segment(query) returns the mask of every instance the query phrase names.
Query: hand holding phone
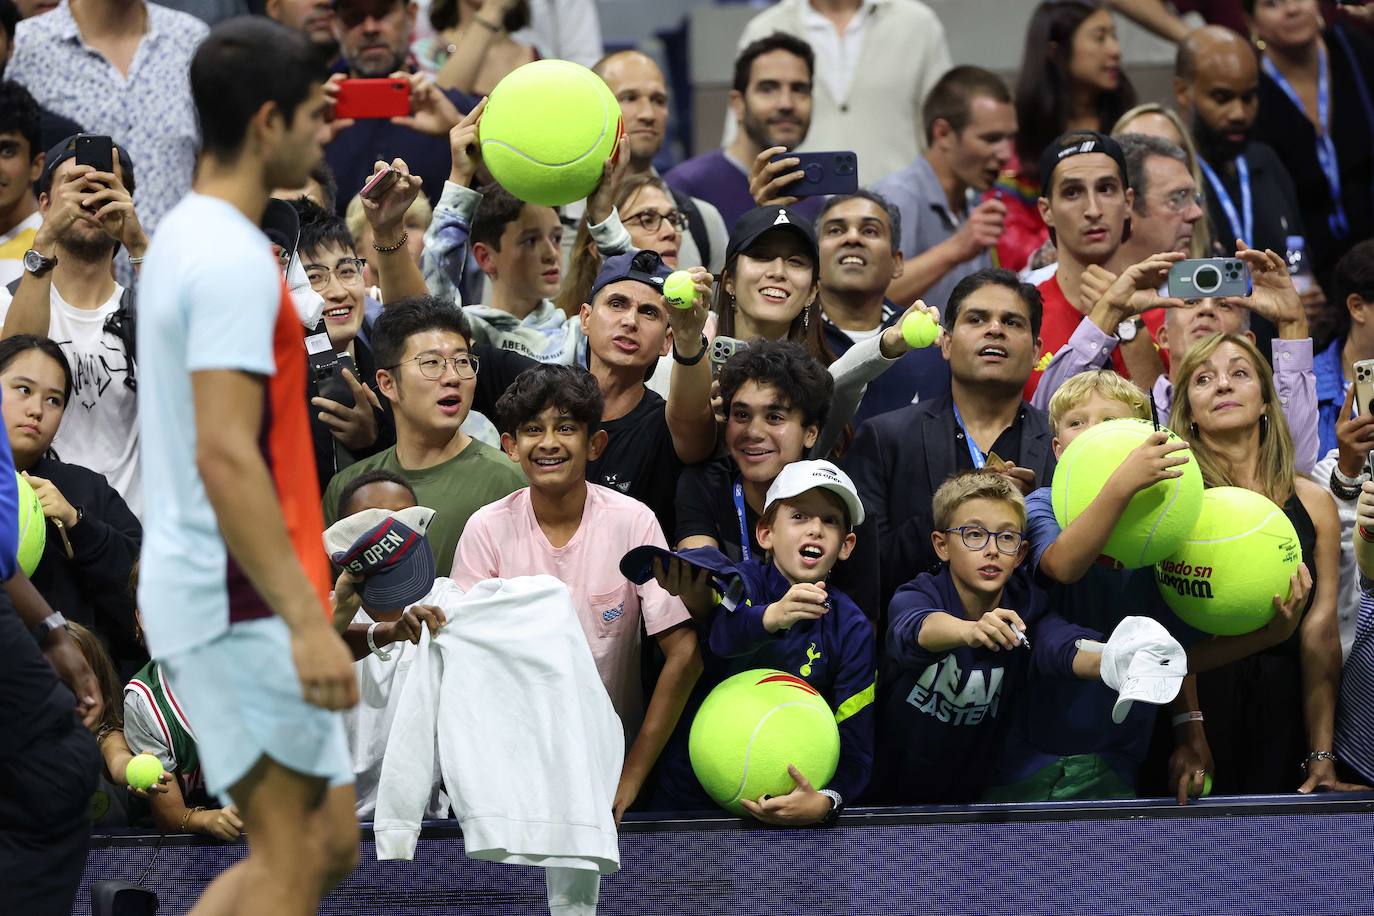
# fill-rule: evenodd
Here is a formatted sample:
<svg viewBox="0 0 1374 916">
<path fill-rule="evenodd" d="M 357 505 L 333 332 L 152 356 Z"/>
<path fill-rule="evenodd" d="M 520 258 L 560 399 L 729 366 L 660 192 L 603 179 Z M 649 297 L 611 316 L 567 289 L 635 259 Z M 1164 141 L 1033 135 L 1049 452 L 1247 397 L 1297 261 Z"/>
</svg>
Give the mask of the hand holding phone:
<svg viewBox="0 0 1374 916">
<path fill-rule="evenodd" d="M 788 193 L 800 197 L 824 196 L 855 193 L 858 189 L 857 155 L 850 151 L 831 151 L 827 152 L 785 152 L 771 156 L 769 162 L 775 164 L 792 158 L 798 162 L 787 169 L 788 174 L 800 171 L 801 177 L 791 179 L 786 188 Z"/>
<path fill-rule="evenodd" d="M 359 193 L 362 198 L 375 201 L 380 199 L 396 182 L 400 176 L 399 172 L 389 166 L 385 166 L 368 180 Z"/>
<path fill-rule="evenodd" d="M 90 166 L 100 172 L 113 173 L 113 143 L 111 137 L 100 135 L 84 135 L 78 135 L 75 141 L 75 156 L 77 164 Z"/>
<path fill-rule="evenodd" d="M 1244 298 L 1251 294 L 1253 287 L 1249 266 L 1240 258 L 1205 258 L 1179 261 L 1169 269 L 1167 280 L 1168 297 L 1189 300 L 1209 297 L 1216 298 Z"/>
<path fill-rule="evenodd" d="M 409 80 L 399 78 L 381 78 L 377 79 L 345 79 L 339 83 L 335 97 L 334 118 L 339 119 L 377 119 L 409 116 L 411 112 Z"/>
</svg>

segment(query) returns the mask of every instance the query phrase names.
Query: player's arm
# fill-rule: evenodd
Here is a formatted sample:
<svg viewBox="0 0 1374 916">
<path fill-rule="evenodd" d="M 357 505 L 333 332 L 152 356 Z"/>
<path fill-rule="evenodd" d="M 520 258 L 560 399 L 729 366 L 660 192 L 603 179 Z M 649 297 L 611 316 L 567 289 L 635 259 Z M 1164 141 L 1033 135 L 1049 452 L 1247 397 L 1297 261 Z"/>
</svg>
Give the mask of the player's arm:
<svg viewBox="0 0 1374 916">
<path fill-rule="evenodd" d="M 655 638 L 665 657 L 665 661 L 656 683 L 640 730 L 627 755 L 614 799 L 614 812 L 618 824 L 626 809 L 632 804 L 676 725 L 692 690 L 703 669 L 703 664 L 696 634 L 690 623 L 685 622 L 657 634 Z"/>
<path fill-rule="evenodd" d="M 357 688 L 349 653 L 328 619 L 291 544 L 269 471 L 260 451 L 259 440 L 263 418 L 264 384 L 262 377 L 233 369 L 210 369 L 191 372 L 196 427 L 196 464 L 228 551 L 270 608 L 284 620 L 291 632 L 295 662 L 306 700 L 328 709 L 346 708 L 357 702 Z"/>
</svg>

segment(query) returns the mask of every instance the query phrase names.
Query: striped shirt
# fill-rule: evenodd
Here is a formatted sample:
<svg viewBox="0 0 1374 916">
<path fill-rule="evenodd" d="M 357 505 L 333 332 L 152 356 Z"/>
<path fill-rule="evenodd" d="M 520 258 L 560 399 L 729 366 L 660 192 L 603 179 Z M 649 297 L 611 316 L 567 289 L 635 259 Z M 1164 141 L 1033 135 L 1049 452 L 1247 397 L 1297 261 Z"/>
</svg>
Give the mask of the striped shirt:
<svg viewBox="0 0 1374 916">
<path fill-rule="evenodd" d="M 1335 722 L 1334 751 L 1340 759 L 1353 768 L 1365 783 L 1374 783 L 1374 592 L 1374 583 L 1360 576 L 1360 607 L 1354 644 L 1344 664 Z"/>
</svg>

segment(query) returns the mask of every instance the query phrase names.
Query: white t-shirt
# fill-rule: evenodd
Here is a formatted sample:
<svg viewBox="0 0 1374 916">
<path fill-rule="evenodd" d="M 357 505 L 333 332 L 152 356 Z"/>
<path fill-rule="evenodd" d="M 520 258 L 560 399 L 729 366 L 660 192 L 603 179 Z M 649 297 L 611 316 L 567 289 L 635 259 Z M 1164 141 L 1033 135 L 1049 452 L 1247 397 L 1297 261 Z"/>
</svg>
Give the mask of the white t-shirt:
<svg viewBox="0 0 1374 916">
<path fill-rule="evenodd" d="M 140 280 L 138 322 L 141 456 L 146 494 L 139 600 L 150 654 L 158 658 L 208 642 L 228 629 L 231 620 L 227 551 L 197 468 L 191 372 L 216 369 L 237 370 L 267 377 L 275 373 L 274 328 L 284 302 L 280 269 L 265 235 L 238 210 L 223 200 L 191 192 L 165 216 L 147 252 Z"/>
<path fill-rule="evenodd" d="M 94 309 L 80 309 L 65 301 L 54 282 L 52 286 L 48 336 L 62 348 L 73 373 L 73 391 L 52 446 L 62 460 L 103 474 L 137 516 L 142 514 L 142 488 L 138 448 L 138 406 L 136 394 L 126 383 L 129 363 L 120 337 L 104 330 L 106 320 L 118 309 L 123 290 L 117 283 L 111 299 Z M 0 309 L 0 323 L 4 320 L 12 301 L 7 297 Z"/>
</svg>

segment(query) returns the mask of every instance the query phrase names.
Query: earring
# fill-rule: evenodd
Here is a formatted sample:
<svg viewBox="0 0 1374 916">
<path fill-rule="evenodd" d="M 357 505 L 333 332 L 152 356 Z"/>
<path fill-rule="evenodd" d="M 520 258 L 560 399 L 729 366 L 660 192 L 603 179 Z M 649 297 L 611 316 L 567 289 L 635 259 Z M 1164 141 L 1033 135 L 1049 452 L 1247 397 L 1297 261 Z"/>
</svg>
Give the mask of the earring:
<svg viewBox="0 0 1374 916">
<path fill-rule="evenodd" d="M 1259 437 L 1261 442 L 1264 441 L 1268 433 L 1269 423 L 1267 414 L 1262 414 L 1259 420 Z"/>
<path fill-rule="evenodd" d="M 1189 424 L 1189 428 L 1190 438 L 1195 440 L 1199 438 L 1200 434 L 1200 430 L 1197 423 L 1195 422 Z"/>
<path fill-rule="evenodd" d="M 803 310 L 803 328 L 804 332 L 809 330 L 809 318 L 811 310 L 810 305 Z"/>
<path fill-rule="evenodd" d="M 1252 42 L 1258 51 L 1262 53 L 1266 50 L 1267 45 L 1265 41 L 1252 31 L 1251 36 Z"/>
</svg>

